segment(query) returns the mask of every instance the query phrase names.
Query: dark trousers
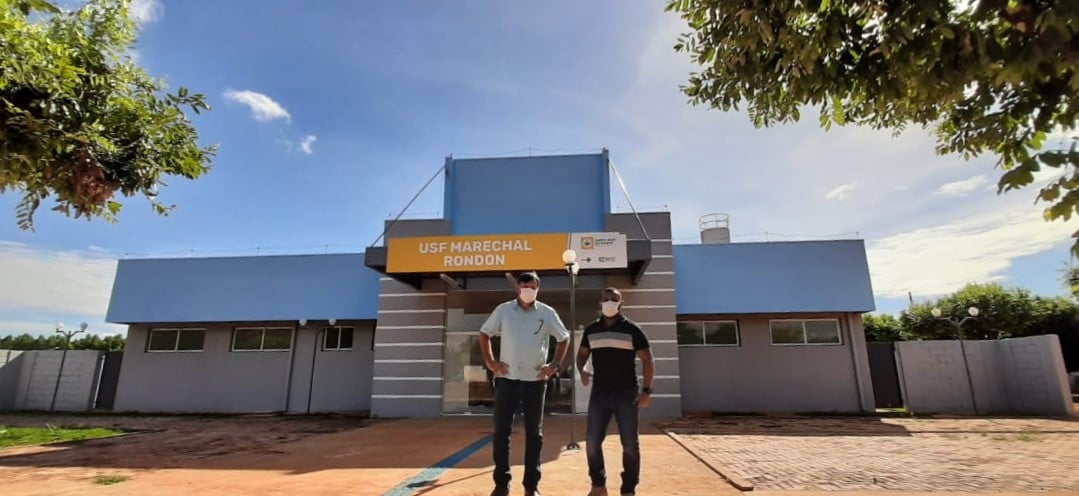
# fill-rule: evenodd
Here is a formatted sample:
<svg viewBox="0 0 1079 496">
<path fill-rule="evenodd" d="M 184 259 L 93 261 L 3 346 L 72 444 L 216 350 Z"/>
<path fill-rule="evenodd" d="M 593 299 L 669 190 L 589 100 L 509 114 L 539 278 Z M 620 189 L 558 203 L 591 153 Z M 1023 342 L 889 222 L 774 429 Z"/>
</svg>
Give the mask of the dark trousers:
<svg viewBox="0 0 1079 496">
<path fill-rule="evenodd" d="M 494 470 L 493 477 L 496 487 L 508 488 L 511 480 L 509 459 L 510 439 L 514 414 L 519 404 L 523 404 L 524 425 L 526 437 L 523 486 L 527 490 L 536 490 L 541 477 L 540 460 L 543 439 L 542 424 L 546 385 L 546 381 L 523 381 L 499 378 L 495 380 L 495 394 L 493 452 Z"/>
<path fill-rule="evenodd" d="M 618 427 L 622 449 L 622 477 L 621 493 L 634 493 L 639 480 L 640 458 L 638 427 L 638 408 L 636 404 L 636 391 L 604 391 L 593 389 L 590 396 L 586 440 L 586 446 L 589 474 L 593 486 L 605 487 L 607 480 L 602 447 L 611 417 L 614 416 Z"/>
</svg>

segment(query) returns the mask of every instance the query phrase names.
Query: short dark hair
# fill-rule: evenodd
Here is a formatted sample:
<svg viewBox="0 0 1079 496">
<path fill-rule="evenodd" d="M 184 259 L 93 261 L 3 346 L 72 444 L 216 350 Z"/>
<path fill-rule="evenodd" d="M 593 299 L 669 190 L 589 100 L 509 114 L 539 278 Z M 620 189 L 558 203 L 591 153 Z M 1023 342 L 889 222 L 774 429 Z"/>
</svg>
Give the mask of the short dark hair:
<svg viewBox="0 0 1079 496">
<path fill-rule="evenodd" d="M 518 284 L 522 284 L 531 282 L 535 281 L 538 286 L 540 283 L 540 277 L 536 272 L 532 271 L 527 271 L 529 272 L 524 272 L 518 275 L 516 280 Z"/>
<path fill-rule="evenodd" d="M 603 290 L 603 293 L 609 293 L 615 295 L 617 295 L 620 301 L 623 300 L 623 296 L 621 291 L 618 289 L 614 287 L 608 287 Z"/>
</svg>

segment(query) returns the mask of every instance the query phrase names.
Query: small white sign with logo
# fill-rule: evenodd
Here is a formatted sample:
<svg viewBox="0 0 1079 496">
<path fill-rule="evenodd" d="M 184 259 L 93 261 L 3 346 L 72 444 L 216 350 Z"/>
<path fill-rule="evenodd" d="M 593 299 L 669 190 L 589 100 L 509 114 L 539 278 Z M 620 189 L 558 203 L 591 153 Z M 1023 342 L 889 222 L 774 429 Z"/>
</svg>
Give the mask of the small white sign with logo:
<svg viewBox="0 0 1079 496">
<path fill-rule="evenodd" d="M 628 264 L 626 234 L 614 232 L 593 232 L 591 233 L 571 233 L 570 248 L 576 252 L 580 269 L 626 268 Z"/>
</svg>

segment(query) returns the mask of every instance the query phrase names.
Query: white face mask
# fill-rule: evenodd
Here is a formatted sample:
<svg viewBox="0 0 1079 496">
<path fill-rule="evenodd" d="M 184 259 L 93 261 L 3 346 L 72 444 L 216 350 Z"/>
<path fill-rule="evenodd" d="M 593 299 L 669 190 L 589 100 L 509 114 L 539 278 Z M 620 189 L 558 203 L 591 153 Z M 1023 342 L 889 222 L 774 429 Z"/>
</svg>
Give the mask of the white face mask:
<svg viewBox="0 0 1079 496">
<path fill-rule="evenodd" d="M 520 298 L 525 304 L 531 303 L 535 301 L 539 290 L 531 288 L 525 287 L 520 289 Z"/>
<path fill-rule="evenodd" d="M 609 318 L 616 316 L 618 314 L 620 302 L 609 301 L 605 301 L 601 303 L 602 307 L 602 314 Z"/>
</svg>

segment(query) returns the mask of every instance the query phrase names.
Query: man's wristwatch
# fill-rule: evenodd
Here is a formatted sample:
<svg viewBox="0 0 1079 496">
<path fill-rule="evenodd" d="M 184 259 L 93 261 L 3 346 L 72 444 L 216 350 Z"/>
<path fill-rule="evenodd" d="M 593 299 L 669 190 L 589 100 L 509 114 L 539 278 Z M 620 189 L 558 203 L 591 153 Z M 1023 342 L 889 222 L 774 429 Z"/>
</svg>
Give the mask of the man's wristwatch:
<svg viewBox="0 0 1079 496">
<path fill-rule="evenodd" d="M 642 387 L 641 392 L 647 394 L 652 394 L 653 392 L 652 388 L 650 387 Z"/>
</svg>

